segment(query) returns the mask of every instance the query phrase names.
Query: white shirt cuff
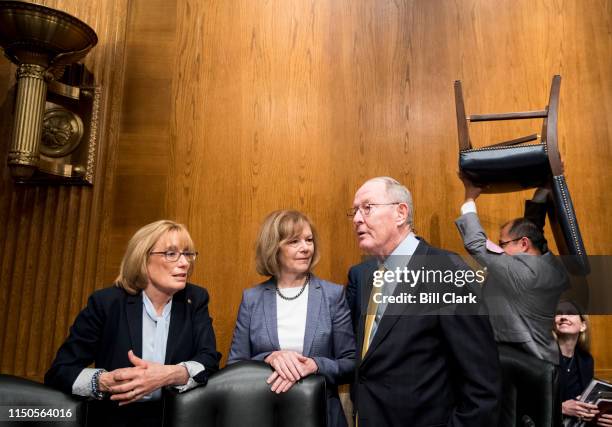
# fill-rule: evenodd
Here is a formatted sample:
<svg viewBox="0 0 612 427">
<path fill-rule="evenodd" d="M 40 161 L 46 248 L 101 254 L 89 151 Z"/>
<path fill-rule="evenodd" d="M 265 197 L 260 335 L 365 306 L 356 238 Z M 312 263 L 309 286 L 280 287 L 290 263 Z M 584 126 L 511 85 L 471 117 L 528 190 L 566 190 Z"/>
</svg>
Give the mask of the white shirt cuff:
<svg viewBox="0 0 612 427">
<path fill-rule="evenodd" d="M 205 370 L 205 366 L 196 361 L 188 361 L 177 364 L 184 367 L 187 369 L 189 376 L 187 383 L 183 385 L 177 385 L 173 387 L 180 393 L 184 392 L 196 387 L 199 384 L 192 378 Z"/>
<path fill-rule="evenodd" d="M 93 376 L 96 371 L 101 370 L 94 368 L 84 368 L 79 374 L 74 382 L 72 386 L 72 394 L 76 395 L 81 396 L 93 397 L 91 385 L 91 381 Z"/>
<path fill-rule="evenodd" d="M 463 215 L 467 213 L 477 213 L 476 205 L 474 201 L 473 200 L 469 200 L 464 203 L 461 207 L 461 214 Z"/>
</svg>

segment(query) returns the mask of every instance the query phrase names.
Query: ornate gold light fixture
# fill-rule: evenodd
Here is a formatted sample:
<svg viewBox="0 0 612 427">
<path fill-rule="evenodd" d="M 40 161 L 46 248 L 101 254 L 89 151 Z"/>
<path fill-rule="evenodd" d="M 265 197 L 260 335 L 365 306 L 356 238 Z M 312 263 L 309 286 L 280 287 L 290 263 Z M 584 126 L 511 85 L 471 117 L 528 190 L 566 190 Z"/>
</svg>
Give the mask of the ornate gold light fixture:
<svg viewBox="0 0 612 427">
<path fill-rule="evenodd" d="M 95 31 L 82 21 L 62 11 L 22 1 L 0 0 L 0 43 L 6 57 L 17 65 L 17 89 L 12 140 L 8 156 L 8 163 L 12 177 L 21 182 L 31 181 L 35 172 L 40 169 L 49 174 L 71 178 L 91 183 L 92 176 L 86 176 L 88 171 L 92 174 L 89 160 L 80 161 L 81 155 L 76 155 L 76 151 L 92 152 L 91 148 L 77 149 L 86 134 L 95 144 L 97 121 L 97 108 L 99 104 L 99 92 L 92 86 L 83 87 L 83 74 L 92 77 L 80 68 L 80 81 L 74 86 L 56 81 L 63 76 L 67 67 L 85 57 L 98 41 Z M 47 99 L 48 82 L 55 98 Z M 87 105 L 83 115 L 83 107 L 78 107 L 82 100 Z M 88 120 L 84 125 L 82 115 Z M 46 158 L 41 163 L 41 154 Z M 33 180 L 39 182 L 40 178 Z"/>
</svg>

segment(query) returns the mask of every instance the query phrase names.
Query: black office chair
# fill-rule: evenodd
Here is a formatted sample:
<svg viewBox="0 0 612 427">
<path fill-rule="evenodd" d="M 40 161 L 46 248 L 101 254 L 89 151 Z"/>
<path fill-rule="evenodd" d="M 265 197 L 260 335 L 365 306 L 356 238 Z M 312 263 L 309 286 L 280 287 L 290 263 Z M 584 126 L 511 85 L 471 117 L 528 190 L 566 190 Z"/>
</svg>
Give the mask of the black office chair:
<svg viewBox="0 0 612 427">
<path fill-rule="evenodd" d="M 552 80 L 548 104 L 541 110 L 504 113 L 466 115 L 461 82 L 456 80 L 454 85 L 459 148 L 459 169 L 476 184 L 483 187 L 483 193 L 497 193 L 535 188 L 550 182 L 555 210 L 549 212 L 550 222 L 557 246 L 569 271 L 577 275 L 587 275 L 590 271 L 590 267 L 564 173 L 558 146 L 557 129 L 561 76 L 555 75 Z M 487 146 L 474 148 L 469 135 L 469 125 L 473 123 L 492 121 L 534 119 L 543 119 L 540 134 L 536 133 Z M 536 140 L 540 142 L 525 144 Z"/>
<path fill-rule="evenodd" d="M 506 410 L 502 409 L 498 426 L 503 427 L 559 427 L 561 423 L 561 407 L 557 367 L 551 363 L 537 358 L 513 346 L 501 344 L 499 348 L 499 354 L 502 371 L 503 388 L 502 405 Z"/>
<path fill-rule="evenodd" d="M 1 425 L 22 427 L 28 425 L 61 426 L 65 427 L 78 426 L 86 426 L 87 414 L 87 402 L 48 387 L 39 383 L 10 375 L 0 374 L 0 406 L 2 413 L 0 420 Z M 14 418 L 10 418 L 9 410 L 18 408 L 27 409 L 20 414 L 34 415 L 34 409 L 45 409 L 46 417 L 27 417 L 33 422 L 24 422 L 22 418 L 16 417 L 17 412 L 13 411 Z M 71 417 L 62 418 L 70 412 Z"/>
<path fill-rule="evenodd" d="M 207 385 L 184 393 L 169 392 L 164 397 L 164 427 L 212 426 L 219 427 L 258 427 L 262 426 L 293 427 L 324 427 L 326 423 L 326 390 L 324 377 L 317 375 L 312 375 L 298 382 L 286 393 L 277 394 L 272 392 L 266 380 L 272 372 L 270 366 L 262 362 L 246 361 L 233 364 L 214 374 L 210 377 Z"/>
</svg>

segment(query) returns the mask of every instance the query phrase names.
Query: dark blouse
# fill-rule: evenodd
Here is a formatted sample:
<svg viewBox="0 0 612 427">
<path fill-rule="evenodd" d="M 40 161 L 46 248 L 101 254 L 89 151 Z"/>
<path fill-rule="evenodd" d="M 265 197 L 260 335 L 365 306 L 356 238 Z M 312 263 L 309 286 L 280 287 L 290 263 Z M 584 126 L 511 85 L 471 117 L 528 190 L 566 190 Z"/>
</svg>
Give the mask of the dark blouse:
<svg viewBox="0 0 612 427">
<path fill-rule="evenodd" d="M 562 402 L 567 400 L 574 399 L 579 395 L 580 395 L 583 389 L 581 386 L 580 375 L 575 356 L 569 358 L 561 355 L 560 366 L 560 375 L 565 377 L 565 387 L 561 391 L 561 398 Z"/>
<path fill-rule="evenodd" d="M 560 386 L 561 402 L 571 399 L 574 399 L 582 393 L 592 379 L 594 374 L 594 365 L 592 357 L 589 353 L 576 348 L 574 355 L 571 359 L 561 355 L 559 380 Z"/>
</svg>

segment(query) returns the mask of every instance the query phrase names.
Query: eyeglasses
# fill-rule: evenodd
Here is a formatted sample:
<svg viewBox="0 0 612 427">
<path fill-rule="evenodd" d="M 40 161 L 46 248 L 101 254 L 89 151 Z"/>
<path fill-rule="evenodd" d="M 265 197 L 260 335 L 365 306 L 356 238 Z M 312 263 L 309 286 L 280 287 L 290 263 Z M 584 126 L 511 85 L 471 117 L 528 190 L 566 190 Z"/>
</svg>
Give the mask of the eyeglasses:
<svg viewBox="0 0 612 427">
<path fill-rule="evenodd" d="M 521 236 L 521 237 L 506 241 L 499 241 L 498 246 L 502 248 L 502 249 L 508 244 L 512 242 L 514 242 L 522 239 L 525 236 Z"/>
<path fill-rule="evenodd" d="M 153 255 L 163 255 L 167 262 L 177 262 L 180 258 L 182 254 L 188 262 L 193 262 L 197 259 L 198 252 L 192 252 L 188 251 L 184 252 L 168 250 L 169 251 L 165 251 L 151 252 L 148 254 Z"/>
<path fill-rule="evenodd" d="M 363 216 L 370 216 L 373 206 L 379 206 L 398 205 L 402 202 L 392 202 L 390 203 L 369 203 L 361 205 L 357 207 L 353 207 L 347 210 L 347 217 L 353 217 L 356 215 L 357 211 L 361 212 Z"/>
</svg>

